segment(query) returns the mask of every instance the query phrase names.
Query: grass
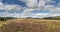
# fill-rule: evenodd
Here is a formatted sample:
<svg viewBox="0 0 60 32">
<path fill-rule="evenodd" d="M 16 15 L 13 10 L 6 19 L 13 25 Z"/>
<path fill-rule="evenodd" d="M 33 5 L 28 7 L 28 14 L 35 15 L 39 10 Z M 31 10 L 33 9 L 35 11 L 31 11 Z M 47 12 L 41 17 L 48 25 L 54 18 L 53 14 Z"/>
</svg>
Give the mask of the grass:
<svg viewBox="0 0 60 32">
<path fill-rule="evenodd" d="M 27 18 L 29 19 L 14 19 L 8 20 L 5 22 L 6 21 L 2 22 L 1 20 L 0 24 L 1 28 L 0 27 L 0 32 L 60 32 L 60 20 L 53 20 L 41 19 L 31 19 Z"/>
</svg>

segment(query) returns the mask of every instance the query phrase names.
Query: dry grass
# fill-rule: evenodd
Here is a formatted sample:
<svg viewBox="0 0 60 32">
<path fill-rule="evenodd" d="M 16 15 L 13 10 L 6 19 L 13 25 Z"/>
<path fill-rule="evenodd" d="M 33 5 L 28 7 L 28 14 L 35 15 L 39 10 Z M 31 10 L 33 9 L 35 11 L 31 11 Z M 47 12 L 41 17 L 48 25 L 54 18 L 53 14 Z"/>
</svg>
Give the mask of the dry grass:
<svg viewBox="0 0 60 32">
<path fill-rule="evenodd" d="M 44 19 L 12 19 L 12 20 L 8 20 L 8 22 L 6 21 L 6 22 L 4 22 L 5 24 L 3 24 L 3 25 L 1 24 L 0 32 L 60 32 L 60 20 L 44 20 Z M 3 22 L 2 23 L 3 23 Z"/>
</svg>

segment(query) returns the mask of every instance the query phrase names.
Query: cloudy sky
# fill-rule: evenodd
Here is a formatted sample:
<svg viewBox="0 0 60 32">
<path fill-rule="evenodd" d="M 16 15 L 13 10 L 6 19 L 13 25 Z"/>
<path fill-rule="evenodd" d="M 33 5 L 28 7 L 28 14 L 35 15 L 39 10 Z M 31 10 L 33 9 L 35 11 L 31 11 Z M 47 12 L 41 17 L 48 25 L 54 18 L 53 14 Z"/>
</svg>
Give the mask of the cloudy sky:
<svg viewBox="0 0 60 32">
<path fill-rule="evenodd" d="M 16 18 L 25 17 L 29 17 L 38 18 L 47 17 L 56 16 L 60 16 L 60 0 L 0 0 L 0 16 L 3 17 L 18 17 Z"/>
</svg>

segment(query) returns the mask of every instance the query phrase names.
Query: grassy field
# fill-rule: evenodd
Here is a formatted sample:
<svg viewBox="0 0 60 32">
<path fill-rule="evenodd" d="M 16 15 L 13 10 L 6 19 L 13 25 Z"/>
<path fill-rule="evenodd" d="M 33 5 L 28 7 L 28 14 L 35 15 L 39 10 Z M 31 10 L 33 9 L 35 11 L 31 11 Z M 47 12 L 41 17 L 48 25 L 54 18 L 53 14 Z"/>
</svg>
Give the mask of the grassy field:
<svg viewBox="0 0 60 32">
<path fill-rule="evenodd" d="M 35 19 L 29 18 L 31 19 L 28 18 L 26 19 L 13 19 L 5 21 L 0 21 L 0 32 L 60 32 L 60 20 L 53 20 L 41 19 Z"/>
</svg>

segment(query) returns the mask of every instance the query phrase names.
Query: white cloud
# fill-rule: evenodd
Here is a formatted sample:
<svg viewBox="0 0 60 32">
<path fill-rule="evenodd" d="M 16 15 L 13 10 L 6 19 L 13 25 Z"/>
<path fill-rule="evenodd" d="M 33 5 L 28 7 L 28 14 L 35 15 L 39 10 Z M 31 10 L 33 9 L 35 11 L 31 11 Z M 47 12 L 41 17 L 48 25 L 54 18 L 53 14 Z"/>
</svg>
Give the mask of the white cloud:
<svg viewBox="0 0 60 32">
<path fill-rule="evenodd" d="M 40 18 L 49 17 L 60 16 L 60 14 L 53 14 L 41 13 L 31 14 L 30 16 L 28 15 L 24 16 L 26 15 L 21 16 L 23 15 L 16 13 L 12 14 L 8 13 L 9 14 L 2 13 L 4 14 L 0 14 L 2 18 L 3 17 L 10 17 L 21 18 L 25 18 L 29 17 L 36 18 Z"/>
<path fill-rule="evenodd" d="M 25 9 L 22 15 L 23 16 L 29 15 L 30 12 L 35 10 L 33 9 Z"/>
<path fill-rule="evenodd" d="M 13 5 L 6 4 L 8 5 L 3 4 L 0 0 L 0 10 L 5 10 L 5 12 L 1 13 L 0 14 L 1 17 L 19 17 L 21 15 L 15 14 L 11 14 L 8 12 L 13 11 L 19 11 L 23 9 L 25 9 L 25 6 L 24 8 L 19 5 L 11 4 Z"/>
<path fill-rule="evenodd" d="M 43 9 L 45 6 L 46 2 L 42 0 L 40 0 L 38 6 L 39 8 Z"/>
<path fill-rule="evenodd" d="M 49 5 L 45 6 L 45 8 L 46 10 L 50 10 L 51 13 L 59 13 L 60 11 L 60 7 L 56 7 L 53 5 Z"/>
<path fill-rule="evenodd" d="M 29 8 L 36 8 L 38 4 L 37 0 L 27 0 L 26 4 L 28 7 Z"/>
<path fill-rule="evenodd" d="M 54 3 L 56 1 L 50 0 L 39 0 L 39 4 L 37 1 L 38 0 L 19 0 L 25 2 L 28 8 L 27 9 L 25 10 L 24 11 L 23 14 L 27 14 L 27 15 L 31 12 L 35 10 L 48 10 L 52 12 L 50 13 L 56 13 L 60 11 L 60 7 L 56 7 L 53 5 L 48 5 L 50 4 L 44 5 L 47 3 L 52 3 L 50 2 Z M 25 11 L 28 9 L 29 9 L 29 10 L 27 11 Z M 34 10 L 30 10 L 31 9 L 32 9 Z"/>
<path fill-rule="evenodd" d="M 15 14 L 9 13 L 5 14 L 7 13 L 0 13 L 1 17 L 11 17 L 20 18 L 20 14 L 14 13 Z"/>
<path fill-rule="evenodd" d="M 8 5 L 10 4 L 6 5 L 1 2 L 0 3 L 0 10 L 11 11 L 17 11 L 22 9 L 23 8 L 19 5 L 13 5 L 15 4 L 11 5 Z"/>
<path fill-rule="evenodd" d="M 37 13 L 33 16 L 37 16 L 34 18 L 39 18 L 50 17 L 60 16 L 60 14 L 53 14 L 41 13 Z"/>
<path fill-rule="evenodd" d="M 33 14 L 29 16 L 29 15 L 24 16 L 20 16 L 20 18 L 28 18 L 26 17 L 38 18 L 50 17 L 60 16 L 60 14 L 53 14 L 41 13 L 35 13 L 37 14 Z"/>
<path fill-rule="evenodd" d="M 37 13 L 34 15 L 44 17 L 48 17 L 59 16 L 60 14 L 53 14 L 41 13 Z"/>
<path fill-rule="evenodd" d="M 25 2 L 29 9 L 30 8 L 36 8 L 38 4 L 37 0 L 18 0 L 24 2 Z"/>
<path fill-rule="evenodd" d="M 4 9 L 4 5 L 1 1 L 0 3 L 0 10 L 3 10 Z"/>
<path fill-rule="evenodd" d="M 0 10 L 13 11 L 17 11 L 23 9 L 24 9 L 24 13 L 23 11 L 22 16 L 30 17 L 28 16 L 30 12 L 38 10 L 42 11 L 40 10 L 50 10 L 51 12 L 52 13 L 56 13 L 60 12 L 60 7 L 56 7 L 53 5 L 48 5 L 50 4 L 44 5 L 47 3 L 55 2 L 52 0 L 39 0 L 39 4 L 37 1 L 38 0 L 18 0 L 24 2 L 25 2 L 27 6 L 26 8 L 22 7 L 18 5 L 13 5 L 15 4 L 11 5 L 4 5 L 1 1 L 0 4 Z M 39 15 L 43 17 L 50 16 L 52 16 L 52 14 L 51 15 L 49 14 L 50 15 L 46 14 L 35 14 L 36 16 L 34 17 L 39 17 Z M 17 15 L 14 14 L 13 16 L 15 17 Z M 31 17 L 33 17 L 32 15 Z M 27 9 L 27 7 L 28 7 L 28 8 Z"/>
<path fill-rule="evenodd" d="M 9 11 L 17 11 L 22 9 L 22 7 L 18 5 L 5 5 L 4 8 L 4 10 Z"/>
</svg>

